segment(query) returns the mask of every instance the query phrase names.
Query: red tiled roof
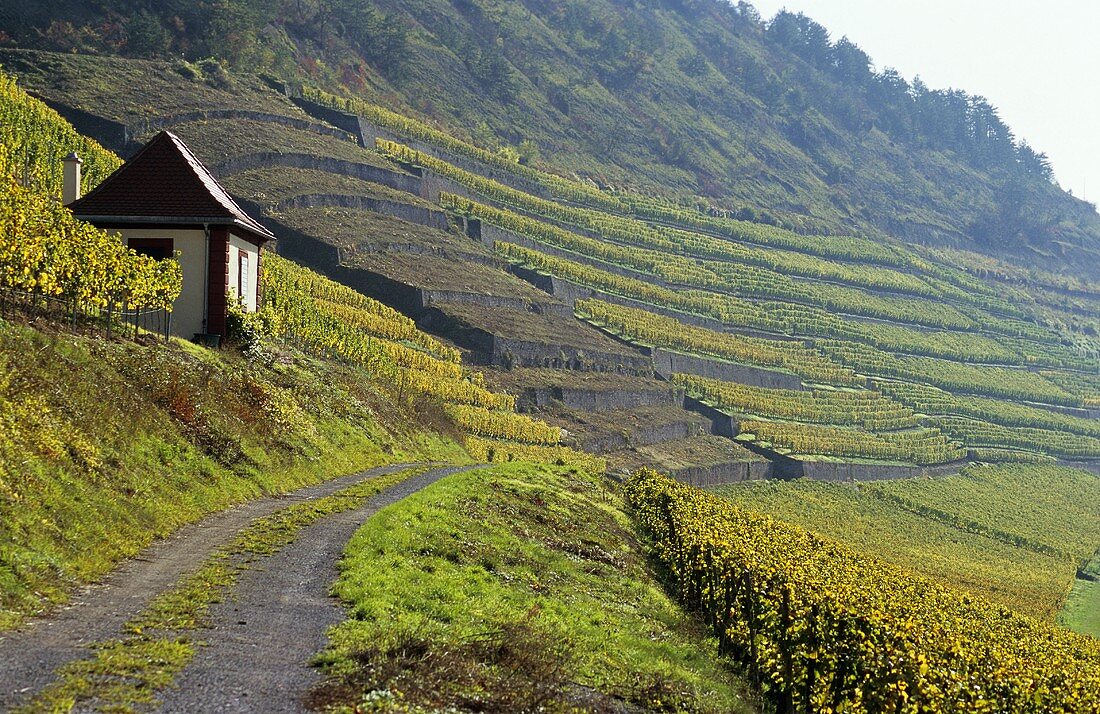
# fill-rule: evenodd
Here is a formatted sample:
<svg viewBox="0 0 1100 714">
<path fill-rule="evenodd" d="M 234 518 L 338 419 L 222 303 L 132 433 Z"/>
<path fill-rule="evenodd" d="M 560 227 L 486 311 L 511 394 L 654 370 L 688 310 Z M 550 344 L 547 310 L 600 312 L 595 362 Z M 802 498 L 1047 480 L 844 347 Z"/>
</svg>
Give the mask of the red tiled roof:
<svg viewBox="0 0 1100 714">
<path fill-rule="evenodd" d="M 187 146 L 173 133 L 164 130 L 156 136 L 128 161 L 86 196 L 68 206 L 78 218 L 91 222 L 115 225 L 128 223 L 207 224 L 218 226 L 235 226 L 261 242 L 274 239 L 274 235 L 241 209 Z"/>
</svg>

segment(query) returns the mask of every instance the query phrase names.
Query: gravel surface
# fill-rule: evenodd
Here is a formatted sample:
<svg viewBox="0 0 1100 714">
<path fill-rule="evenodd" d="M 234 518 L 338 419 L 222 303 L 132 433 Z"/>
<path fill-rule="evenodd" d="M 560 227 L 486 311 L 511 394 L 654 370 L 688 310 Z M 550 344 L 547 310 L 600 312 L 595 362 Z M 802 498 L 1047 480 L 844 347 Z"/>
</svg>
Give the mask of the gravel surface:
<svg viewBox="0 0 1100 714">
<path fill-rule="evenodd" d="M 209 615 L 213 629 L 199 634 L 205 645 L 177 680 L 177 687 L 166 692 L 160 712 L 261 712 L 275 714 L 307 711 L 302 700 L 319 678 L 317 671 L 309 666 L 309 660 L 326 645 L 326 629 L 340 622 L 346 614 L 338 601 L 330 595 L 330 589 L 338 576 L 337 564 L 351 535 L 373 514 L 450 474 L 476 467 L 452 467 L 436 469 L 406 480 L 373 497 L 358 509 L 329 516 L 304 529 L 295 540 L 276 554 L 255 562 L 256 569 L 243 572 L 229 601 L 212 606 Z"/>
<path fill-rule="evenodd" d="M 173 536 L 152 545 L 114 571 L 100 583 L 83 589 L 75 594 L 67 606 L 44 617 L 34 619 L 18 630 L 0 633 L 0 711 L 7 711 L 28 699 L 54 679 L 55 670 L 70 661 L 88 656 L 87 644 L 120 636 L 122 625 L 143 611 L 156 595 L 174 585 L 184 574 L 199 567 L 212 552 L 255 519 L 266 516 L 295 502 L 326 496 L 369 478 L 405 469 L 410 465 L 391 465 L 328 481 L 283 496 L 264 498 L 220 512 L 179 530 Z"/>
</svg>

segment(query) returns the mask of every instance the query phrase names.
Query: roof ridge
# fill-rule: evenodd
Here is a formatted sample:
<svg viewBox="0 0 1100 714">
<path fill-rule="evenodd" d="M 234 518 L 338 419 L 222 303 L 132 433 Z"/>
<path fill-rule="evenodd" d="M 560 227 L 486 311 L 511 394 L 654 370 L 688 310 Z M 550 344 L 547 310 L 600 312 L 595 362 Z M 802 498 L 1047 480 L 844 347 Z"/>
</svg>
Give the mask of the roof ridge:
<svg viewBox="0 0 1100 714">
<path fill-rule="evenodd" d="M 259 232 L 271 235 L 269 230 L 247 214 L 217 180 L 206 166 L 182 140 L 179 136 L 169 130 L 165 130 L 160 133 L 166 135 L 181 152 L 196 175 L 210 192 L 212 197 L 222 205 L 239 220 L 247 224 L 255 230 Z"/>
<path fill-rule="evenodd" d="M 152 138 L 118 169 L 85 196 L 68 205 L 75 215 L 93 221 L 98 217 L 119 220 L 129 216 L 130 222 L 140 213 L 146 219 L 160 215 L 166 218 L 202 218 L 204 223 L 216 214 L 225 213 L 220 218 L 264 240 L 276 238 L 269 230 L 245 212 L 183 140 L 171 131 L 163 130 Z M 172 193 L 172 170 L 186 186 L 183 192 Z M 143 191 L 153 193 L 148 206 L 143 205 Z M 191 197 L 191 209 L 180 209 L 188 204 L 187 196 Z M 147 160 L 146 154 L 155 150 L 157 155 Z M 203 194 L 205 199 L 196 203 L 194 199 Z M 166 176 L 161 169 L 170 170 Z"/>
</svg>

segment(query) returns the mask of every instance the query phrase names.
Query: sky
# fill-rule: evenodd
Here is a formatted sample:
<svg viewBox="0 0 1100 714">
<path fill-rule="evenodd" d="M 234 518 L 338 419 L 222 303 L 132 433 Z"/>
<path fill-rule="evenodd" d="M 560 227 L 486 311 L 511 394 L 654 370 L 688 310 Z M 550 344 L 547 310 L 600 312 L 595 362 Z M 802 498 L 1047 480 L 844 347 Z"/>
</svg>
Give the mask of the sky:
<svg viewBox="0 0 1100 714">
<path fill-rule="evenodd" d="M 877 70 L 894 66 L 907 80 L 919 75 L 931 89 L 955 88 L 986 97 L 1017 136 L 1050 157 L 1058 183 L 1073 194 L 1096 202 L 1100 195 L 1100 0 L 844 0 L 750 0 L 766 20 L 782 9 L 804 13 L 826 27 L 834 41 L 845 35 L 869 54 Z"/>
</svg>

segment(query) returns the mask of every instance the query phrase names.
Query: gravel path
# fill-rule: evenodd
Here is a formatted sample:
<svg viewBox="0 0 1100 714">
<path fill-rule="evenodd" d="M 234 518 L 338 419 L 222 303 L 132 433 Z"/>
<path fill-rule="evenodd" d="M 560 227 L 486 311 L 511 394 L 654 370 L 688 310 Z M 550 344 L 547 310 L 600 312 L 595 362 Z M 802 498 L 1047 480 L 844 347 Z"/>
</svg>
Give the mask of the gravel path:
<svg viewBox="0 0 1100 714">
<path fill-rule="evenodd" d="M 23 702 L 53 680 L 55 670 L 68 662 L 88 655 L 87 644 L 119 636 L 123 624 L 142 612 L 156 595 L 176 584 L 183 575 L 201 565 L 212 552 L 255 519 L 269 515 L 296 502 L 326 496 L 369 478 L 405 469 L 410 465 L 389 465 L 314 485 L 283 496 L 263 498 L 220 512 L 179 530 L 173 536 L 152 545 L 113 572 L 101 583 L 81 589 L 66 607 L 47 616 L 33 620 L 18 630 L 0 633 L 0 711 L 6 711 Z"/>
<path fill-rule="evenodd" d="M 350 537 L 373 514 L 450 474 L 476 467 L 450 467 L 437 469 L 409 479 L 373 497 L 358 509 L 329 516 L 304 529 L 295 540 L 276 554 L 256 562 L 256 569 L 243 572 L 229 601 L 212 606 L 209 615 L 213 629 L 199 634 L 206 644 L 177 680 L 177 687 L 166 692 L 161 712 L 260 712 L 278 714 L 306 711 L 302 699 L 319 679 L 317 671 L 309 666 L 309 660 L 326 645 L 326 629 L 340 622 L 345 614 L 339 602 L 330 595 L 330 589 L 338 576 L 337 564 Z"/>
</svg>

